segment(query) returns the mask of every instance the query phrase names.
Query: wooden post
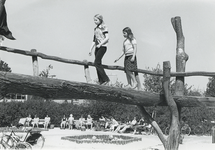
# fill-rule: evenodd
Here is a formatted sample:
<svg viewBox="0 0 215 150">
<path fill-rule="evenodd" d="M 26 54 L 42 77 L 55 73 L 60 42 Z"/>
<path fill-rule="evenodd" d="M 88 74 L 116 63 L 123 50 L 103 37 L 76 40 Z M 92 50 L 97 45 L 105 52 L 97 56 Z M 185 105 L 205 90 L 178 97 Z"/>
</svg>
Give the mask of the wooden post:
<svg viewBox="0 0 215 150">
<path fill-rule="evenodd" d="M 188 56 L 185 52 L 184 47 L 184 39 L 185 39 L 182 31 L 181 18 L 177 16 L 178 17 L 172 18 L 171 17 L 171 21 L 174 29 L 176 33 L 177 39 L 176 57 L 176 72 L 185 72 L 186 61 L 187 61 L 189 57 Z M 182 76 L 177 76 L 176 78 L 175 95 L 178 96 L 183 96 L 184 94 L 184 77 Z"/>
<path fill-rule="evenodd" d="M 215 143 L 215 126 L 213 126 L 212 129 L 212 143 Z"/>
<path fill-rule="evenodd" d="M 39 76 L 39 69 L 37 56 L 35 55 L 36 56 L 32 56 L 33 72 L 33 76 Z M 36 53 L 37 52 L 36 49 L 32 49 L 31 52 Z"/>
<path fill-rule="evenodd" d="M 86 63 L 84 66 L 85 77 L 87 82 L 88 83 L 92 83 L 92 80 L 90 76 L 89 65 L 87 65 L 87 61 L 87 60 L 82 61 L 85 63 Z"/>
<path fill-rule="evenodd" d="M 176 72 L 185 72 L 185 69 L 186 63 L 189 57 L 185 52 L 184 43 L 185 39 L 182 30 L 181 19 L 178 15 L 177 17 L 171 18 L 172 25 L 176 33 L 177 40 L 176 55 Z M 184 76 L 176 76 L 175 91 L 175 96 L 184 96 Z M 177 106 L 178 109 L 179 119 L 181 118 L 181 107 L 179 106 Z M 181 133 L 180 135 L 181 143 L 183 142 L 181 137 Z M 179 121 L 179 125 L 180 127 L 180 123 Z"/>
</svg>

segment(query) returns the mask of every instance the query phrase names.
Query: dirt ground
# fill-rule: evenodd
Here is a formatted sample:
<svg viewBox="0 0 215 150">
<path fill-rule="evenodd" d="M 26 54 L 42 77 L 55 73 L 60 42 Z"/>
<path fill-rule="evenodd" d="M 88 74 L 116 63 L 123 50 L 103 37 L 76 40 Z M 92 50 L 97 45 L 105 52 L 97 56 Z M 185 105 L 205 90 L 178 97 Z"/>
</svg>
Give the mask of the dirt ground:
<svg viewBox="0 0 215 150">
<path fill-rule="evenodd" d="M 46 150 L 99 150 L 164 150 L 162 143 L 161 143 L 159 138 L 155 135 L 134 135 L 130 133 L 125 133 L 121 134 L 110 132 L 95 131 L 89 130 L 84 131 L 76 130 L 70 130 L 68 129 L 62 130 L 58 128 L 53 128 L 55 129 L 50 129 L 47 131 L 43 131 L 41 132 L 42 134 L 45 138 L 45 143 L 43 149 Z M 123 145 L 110 144 L 94 143 L 88 143 L 78 144 L 78 143 L 67 140 L 62 140 L 61 137 L 70 136 L 75 136 L 78 135 L 122 135 L 142 138 L 142 140 L 140 141 L 130 143 Z M 190 135 L 192 136 L 185 136 L 183 143 L 179 145 L 179 150 L 214 150 L 215 148 L 215 143 L 212 143 L 212 137 L 210 136 L 194 136 Z"/>
<path fill-rule="evenodd" d="M 115 135 L 119 135 L 118 133 L 108 132 L 96 131 L 86 130 L 88 131 L 72 130 L 67 130 L 69 129 L 62 130 L 58 128 L 54 128 L 56 129 L 51 129 L 48 131 L 43 131 L 42 133 L 46 139 L 45 144 L 43 149 L 46 150 L 56 149 L 57 150 L 61 149 L 64 150 L 70 149 L 83 150 L 153 150 L 157 149 L 160 150 L 164 150 L 162 143 L 161 143 L 159 138 L 155 135 L 134 135 L 130 133 L 121 134 L 124 135 L 138 137 L 142 137 L 142 141 L 134 142 L 123 145 L 110 144 L 94 143 L 90 143 L 78 144 L 75 142 L 70 141 L 66 140 L 62 140 L 61 137 L 67 136 L 82 135 L 88 135 L 86 134 L 93 135 L 101 135 L 105 134 L 110 135 L 110 134 Z M 210 136 L 194 136 L 190 135 L 192 136 L 185 136 L 183 143 L 184 144 L 180 144 L 179 149 L 180 150 L 214 150 L 215 148 L 215 143 L 212 143 L 212 137 Z"/>
</svg>

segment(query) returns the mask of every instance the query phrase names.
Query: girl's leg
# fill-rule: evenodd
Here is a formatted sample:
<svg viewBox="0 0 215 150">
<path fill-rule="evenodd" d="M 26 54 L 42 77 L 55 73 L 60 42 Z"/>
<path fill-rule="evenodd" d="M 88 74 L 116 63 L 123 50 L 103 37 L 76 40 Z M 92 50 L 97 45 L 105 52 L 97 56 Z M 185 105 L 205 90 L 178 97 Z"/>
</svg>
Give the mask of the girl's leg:
<svg viewBox="0 0 215 150">
<path fill-rule="evenodd" d="M 108 82 L 110 81 L 108 76 L 107 76 L 105 71 L 102 65 L 102 59 L 104 55 L 106 52 L 106 47 L 99 47 L 101 48 L 96 48 L 95 53 L 95 59 L 94 63 L 97 71 L 97 73 L 99 80 L 100 84 L 105 83 L 103 82 Z"/>
<path fill-rule="evenodd" d="M 138 85 L 137 84 L 138 90 L 142 90 L 142 88 L 140 80 L 138 73 L 139 72 L 134 72 L 136 81 L 137 81 Z"/>
<path fill-rule="evenodd" d="M 128 85 L 131 85 L 132 87 L 131 78 L 127 72 L 126 74 Z"/>
<path fill-rule="evenodd" d="M 133 82 L 133 84 L 131 88 L 133 88 L 133 89 L 137 87 L 138 84 L 134 75 L 133 72 L 132 72 L 128 70 L 127 69 L 127 73 L 130 77 Z"/>
</svg>

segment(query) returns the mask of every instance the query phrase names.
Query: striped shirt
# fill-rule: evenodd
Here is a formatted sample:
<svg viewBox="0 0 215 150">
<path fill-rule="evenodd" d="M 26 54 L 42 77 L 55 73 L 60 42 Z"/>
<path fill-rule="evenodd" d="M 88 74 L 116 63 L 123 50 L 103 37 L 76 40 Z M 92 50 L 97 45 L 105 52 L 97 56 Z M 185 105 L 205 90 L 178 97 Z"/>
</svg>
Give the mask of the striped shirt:
<svg viewBox="0 0 215 150">
<path fill-rule="evenodd" d="M 107 26 L 103 25 L 101 25 L 97 26 L 94 30 L 94 39 L 93 40 L 95 43 L 97 45 L 103 41 L 106 37 L 105 34 L 108 33 L 108 29 Z M 107 46 L 108 42 L 108 41 L 102 45 L 103 46 Z"/>
</svg>

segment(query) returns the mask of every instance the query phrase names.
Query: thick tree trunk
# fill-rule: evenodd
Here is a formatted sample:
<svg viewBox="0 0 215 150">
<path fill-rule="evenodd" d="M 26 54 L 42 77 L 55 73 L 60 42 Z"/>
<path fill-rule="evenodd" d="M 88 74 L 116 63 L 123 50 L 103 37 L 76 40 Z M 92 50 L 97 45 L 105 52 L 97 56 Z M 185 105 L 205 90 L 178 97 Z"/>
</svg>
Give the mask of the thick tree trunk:
<svg viewBox="0 0 215 150">
<path fill-rule="evenodd" d="M 176 72 L 179 72 L 184 73 L 185 71 L 186 63 L 189 57 L 185 52 L 185 43 L 184 45 L 185 39 L 182 31 L 181 18 L 179 17 L 174 17 L 176 18 L 172 18 L 171 21 L 174 29 L 176 33 L 177 39 L 176 56 Z M 184 84 L 185 80 L 184 76 L 176 76 L 175 91 L 175 96 L 184 96 Z M 181 118 L 181 106 L 178 105 L 179 121 Z M 180 126 L 180 123 L 179 124 Z"/>
<path fill-rule="evenodd" d="M 171 113 L 171 125 L 170 129 L 169 134 L 166 145 L 164 145 L 165 149 L 168 150 L 178 150 L 179 145 L 180 133 L 179 115 L 177 105 L 174 100 L 172 96 L 171 92 L 169 88 L 170 80 L 170 62 L 164 62 L 163 66 L 164 70 L 163 87 L 167 104 Z"/>
<path fill-rule="evenodd" d="M 172 18 L 171 21 L 174 29 L 176 33 L 177 40 L 176 55 L 176 72 L 185 72 L 186 61 L 187 61 L 189 57 L 188 56 L 185 52 L 184 45 L 184 43 L 185 39 L 182 31 L 181 18 L 179 17 L 174 17 L 176 18 Z M 176 76 L 176 80 L 175 93 L 176 96 L 183 96 L 184 94 L 184 77 L 182 76 Z"/>
</svg>

